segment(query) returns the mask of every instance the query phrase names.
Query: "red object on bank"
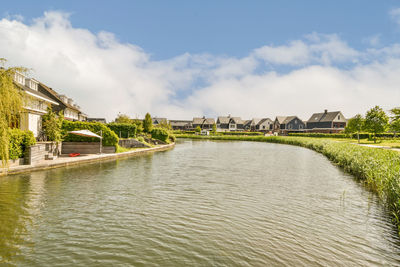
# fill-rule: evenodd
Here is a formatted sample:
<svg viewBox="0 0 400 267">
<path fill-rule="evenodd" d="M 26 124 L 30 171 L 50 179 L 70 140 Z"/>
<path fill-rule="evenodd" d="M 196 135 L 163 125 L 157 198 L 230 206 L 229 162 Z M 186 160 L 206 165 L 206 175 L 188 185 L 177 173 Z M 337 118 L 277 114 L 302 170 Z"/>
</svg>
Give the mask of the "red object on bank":
<svg viewBox="0 0 400 267">
<path fill-rule="evenodd" d="M 80 153 L 71 153 L 70 152 L 69 157 L 75 157 L 80 155 Z"/>
</svg>

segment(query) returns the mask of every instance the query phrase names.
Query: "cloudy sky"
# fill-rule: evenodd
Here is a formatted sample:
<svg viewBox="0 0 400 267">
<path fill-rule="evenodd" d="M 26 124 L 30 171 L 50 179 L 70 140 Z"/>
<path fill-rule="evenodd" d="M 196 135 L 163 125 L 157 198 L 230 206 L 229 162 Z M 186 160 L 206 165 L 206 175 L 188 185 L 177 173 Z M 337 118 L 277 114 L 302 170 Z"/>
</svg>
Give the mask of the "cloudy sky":
<svg viewBox="0 0 400 267">
<path fill-rule="evenodd" d="M 194 116 L 213 116 L 230 114 L 244 118 L 261 117 L 274 117 L 278 115 L 296 115 L 307 120 L 313 112 L 321 112 L 325 109 L 342 111 L 347 118 L 364 111 L 378 104 L 386 110 L 400 105 L 400 3 L 396 1 L 335 1 L 329 4 L 312 0 L 306 1 L 263 1 L 246 2 L 216 1 L 167 1 L 121 1 L 115 2 L 87 1 L 83 3 L 67 1 L 43 1 L 34 5 L 28 1 L 11 1 L 0 8 L 0 57 L 6 58 L 10 66 L 21 65 L 32 69 L 30 75 L 61 93 L 73 98 L 89 116 L 113 119 L 119 112 L 133 117 L 143 117 L 146 112 L 172 119 L 190 119 Z"/>
</svg>

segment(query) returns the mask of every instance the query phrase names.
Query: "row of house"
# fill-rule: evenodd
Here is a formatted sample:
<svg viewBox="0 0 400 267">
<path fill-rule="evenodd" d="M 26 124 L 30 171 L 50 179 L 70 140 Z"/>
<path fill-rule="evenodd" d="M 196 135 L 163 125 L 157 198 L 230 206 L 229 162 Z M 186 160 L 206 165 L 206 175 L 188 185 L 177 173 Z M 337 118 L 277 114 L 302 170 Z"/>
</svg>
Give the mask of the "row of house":
<svg viewBox="0 0 400 267">
<path fill-rule="evenodd" d="M 269 118 L 254 118 L 250 120 L 243 120 L 239 117 L 227 116 L 219 116 L 217 119 L 204 117 L 200 118 L 194 118 L 191 120 L 168 120 L 165 118 L 154 118 L 152 122 L 156 125 L 162 122 L 165 123 L 169 123 L 174 130 L 193 130 L 199 127 L 203 130 L 212 130 L 215 123 L 217 132 L 242 131 L 274 132 L 280 134 L 286 134 L 292 132 L 309 132 L 332 133 L 336 133 L 344 130 L 347 120 L 340 111 L 329 112 L 326 110 L 320 113 L 315 113 L 306 121 L 301 120 L 298 116 L 277 116 L 274 121 Z"/>
<path fill-rule="evenodd" d="M 75 121 L 87 121 L 87 115 L 81 111 L 80 106 L 75 103 L 72 99 L 64 95 L 58 93 L 50 87 L 35 79 L 26 77 L 24 74 L 17 72 L 14 75 L 14 84 L 23 92 L 24 100 L 24 110 L 20 115 L 20 119 L 16 126 L 23 130 L 28 130 L 32 131 L 35 137 L 39 139 L 41 138 L 42 120 L 42 116 L 47 113 L 47 109 L 49 108 L 58 113 L 58 112 L 62 111 L 66 120 Z"/>
</svg>

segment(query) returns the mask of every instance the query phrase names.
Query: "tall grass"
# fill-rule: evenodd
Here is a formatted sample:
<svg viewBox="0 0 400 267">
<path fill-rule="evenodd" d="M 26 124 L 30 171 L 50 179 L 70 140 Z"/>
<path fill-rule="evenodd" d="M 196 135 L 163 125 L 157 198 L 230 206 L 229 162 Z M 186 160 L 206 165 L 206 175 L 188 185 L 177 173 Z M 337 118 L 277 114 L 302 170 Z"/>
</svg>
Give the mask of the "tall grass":
<svg viewBox="0 0 400 267">
<path fill-rule="evenodd" d="M 254 141 L 285 144 L 294 145 L 308 148 L 323 154 L 336 164 L 341 167 L 347 172 L 353 175 L 364 183 L 368 188 L 377 193 L 380 199 L 387 205 L 400 232 L 400 153 L 396 151 L 376 148 L 365 147 L 347 143 L 337 142 L 328 139 L 301 137 L 287 137 L 273 136 L 269 137 L 261 136 L 209 136 L 187 135 L 178 135 L 178 138 L 210 139 L 215 140 L 233 140 Z"/>
</svg>

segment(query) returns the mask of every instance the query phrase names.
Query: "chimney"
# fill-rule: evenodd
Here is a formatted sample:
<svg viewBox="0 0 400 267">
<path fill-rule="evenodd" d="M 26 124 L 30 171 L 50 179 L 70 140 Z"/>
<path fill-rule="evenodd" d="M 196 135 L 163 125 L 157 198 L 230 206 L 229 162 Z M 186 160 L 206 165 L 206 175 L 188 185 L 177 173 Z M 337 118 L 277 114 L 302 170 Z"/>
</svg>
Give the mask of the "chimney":
<svg viewBox="0 0 400 267">
<path fill-rule="evenodd" d="M 325 108 L 324 113 L 327 114 L 328 112 L 327 108 L 326 110 Z"/>
<path fill-rule="evenodd" d="M 205 116 L 203 116 L 203 119 L 205 119 Z"/>
</svg>

